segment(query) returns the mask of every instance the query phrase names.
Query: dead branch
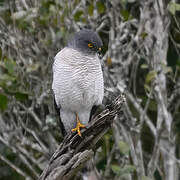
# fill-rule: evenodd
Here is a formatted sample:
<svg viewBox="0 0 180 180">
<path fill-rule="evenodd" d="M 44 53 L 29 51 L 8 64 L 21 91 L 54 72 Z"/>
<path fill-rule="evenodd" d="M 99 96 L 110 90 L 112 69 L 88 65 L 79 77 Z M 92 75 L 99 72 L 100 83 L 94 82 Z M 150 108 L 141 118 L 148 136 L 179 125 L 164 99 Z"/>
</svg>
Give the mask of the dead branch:
<svg viewBox="0 0 180 180">
<path fill-rule="evenodd" d="M 85 162 L 93 156 L 93 152 L 92 149 L 97 142 L 107 131 L 111 126 L 114 119 L 116 115 L 120 112 L 121 108 L 125 101 L 125 97 L 124 94 L 122 94 L 116 98 L 110 105 L 106 106 L 106 109 L 100 114 L 95 117 L 86 129 L 81 130 L 82 136 L 82 137 L 74 133 L 67 135 L 56 151 L 51 158 L 47 166 L 44 170 L 39 179 L 40 180 L 66 180 L 72 177 L 82 166 Z"/>
</svg>

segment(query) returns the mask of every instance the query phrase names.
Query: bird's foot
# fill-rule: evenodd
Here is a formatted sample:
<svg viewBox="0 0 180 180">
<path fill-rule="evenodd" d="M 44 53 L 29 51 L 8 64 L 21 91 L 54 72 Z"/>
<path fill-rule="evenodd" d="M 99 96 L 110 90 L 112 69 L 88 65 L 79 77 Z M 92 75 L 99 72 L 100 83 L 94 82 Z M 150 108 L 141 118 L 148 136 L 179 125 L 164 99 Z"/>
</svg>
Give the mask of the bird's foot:
<svg viewBox="0 0 180 180">
<path fill-rule="evenodd" d="M 77 130 L 78 135 L 81 136 L 80 128 L 85 128 L 85 125 L 81 124 L 80 120 L 79 120 L 77 116 L 77 123 L 76 128 L 72 129 L 73 132 L 76 132 Z"/>
</svg>

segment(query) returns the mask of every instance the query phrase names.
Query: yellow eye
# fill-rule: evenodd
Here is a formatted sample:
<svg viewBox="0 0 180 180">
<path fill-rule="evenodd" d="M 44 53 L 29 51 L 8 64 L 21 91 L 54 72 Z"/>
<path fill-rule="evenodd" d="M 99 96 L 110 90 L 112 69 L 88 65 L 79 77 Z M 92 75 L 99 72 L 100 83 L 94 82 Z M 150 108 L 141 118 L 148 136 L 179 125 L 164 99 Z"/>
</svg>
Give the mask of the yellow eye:
<svg viewBox="0 0 180 180">
<path fill-rule="evenodd" d="M 90 43 L 89 42 L 88 47 L 92 48 L 94 46 L 92 45 L 94 44 Z"/>
</svg>

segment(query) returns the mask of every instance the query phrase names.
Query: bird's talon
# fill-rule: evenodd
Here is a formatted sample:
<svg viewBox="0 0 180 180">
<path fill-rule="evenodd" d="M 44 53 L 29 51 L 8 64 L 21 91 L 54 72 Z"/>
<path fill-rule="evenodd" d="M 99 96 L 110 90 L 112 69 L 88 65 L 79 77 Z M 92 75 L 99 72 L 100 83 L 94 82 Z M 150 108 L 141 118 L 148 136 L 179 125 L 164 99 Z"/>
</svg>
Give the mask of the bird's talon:
<svg viewBox="0 0 180 180">
<path fill-rule="evenodd" d="M 77 128 L 75 128 L 70 131 L 77 131 Z"/>
<path fill-rule="evenodd" d="M 80 130 L 80 128 L 85 128 L 85 125 L 81 124 L 80 120 L 79 120 L 77 116 L 77 123 L 76 128 L 75 128 L 70 131 L 76 132 L 77 130 L 78 135 L 81 137 L 82 136 Z"/>
<path fill-rule="evenodd" d="M 79 122 L 78 124 L 79 128 L 85 128 L 85 125 L 84 125 Z"/>
<path fill-rule="evenodd" d="M 76 132 L 77 130 L 78 135 L 81 136 L 82 136 L 80 131 L 80 127 L 77 127 L 73 129 L 70 131 Z M 82 126 L 81 125 L 81 127 L 82 127 Z M 85 127 L 85 126 L 84 125 L 84 127 Z"/>
<path fill-rule="evenodd" d="M 79 136 L 82 136 L 79 128 L 77 131 Z"/>
</svg>

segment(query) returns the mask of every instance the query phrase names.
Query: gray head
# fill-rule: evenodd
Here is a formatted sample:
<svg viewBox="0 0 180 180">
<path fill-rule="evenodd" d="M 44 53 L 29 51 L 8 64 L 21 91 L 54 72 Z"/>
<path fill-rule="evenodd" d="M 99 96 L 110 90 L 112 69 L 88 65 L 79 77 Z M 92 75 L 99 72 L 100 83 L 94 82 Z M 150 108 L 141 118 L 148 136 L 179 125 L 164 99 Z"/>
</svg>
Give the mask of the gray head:
<svg viewBox="0 0 180 180">
<path fill-rule="evenodd" d="M 69 41 L 67 46 L 74 49 L 81 51 L 82 53 L 89 54 L 95 54 L 97 52 L 101 51 L 101 48 L 103 44 L 102 41 L 97 33 L 91 30 L 87 29 L 84 29 L 76 33 L 75 34 L 71 40 Z"/>
</svg>

